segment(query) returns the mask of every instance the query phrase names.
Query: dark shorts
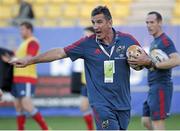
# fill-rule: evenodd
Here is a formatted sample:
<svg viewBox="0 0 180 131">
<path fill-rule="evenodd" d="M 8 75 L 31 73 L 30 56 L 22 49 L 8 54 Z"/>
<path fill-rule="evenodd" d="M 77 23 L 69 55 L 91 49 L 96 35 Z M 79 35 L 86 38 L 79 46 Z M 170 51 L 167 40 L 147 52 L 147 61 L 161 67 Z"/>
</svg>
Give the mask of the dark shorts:
<svg viewBox="0 0 180 131">
<path fill-rule="evenodd" d="M 86 86 L 82 86 L 81 89 L 81 95 L 87 97 L 88 95 L 87 94 L 87 90 Z"/>
<path fill-rule="evenodd" d="M 11 93 L 15 98 L 30 97 L 34 96 L 35 90 L 35 86 L 29 83 L 20 83 L 16 84 L 13 84 L 12 90 Z"/>
<path fill-rule="evenodd" d="M 111 110 L 110 108 L 102 106 L 96 107 L 94 106 L 92 107 L 95 119 L 97 130 L 125 130 L 129 127 L 128 126 L 130 119 L 130 110 Z"/>
<path fill-rule="evenodd" d="M 171 102 L 172 98 L 173 88 L 172 84 L 165 84 L 157 83 L 159 84 L 154 84 L 150 86 L 150 89 L 148 93 L 148 97 L 146 101 L 144 102 L 143 107 L 143 116 L 146 116 L 151 117 L 152 120 L 158 120 L 165 119 L 171 114 L 169 113 L 170 111 Z"/>
</svg>

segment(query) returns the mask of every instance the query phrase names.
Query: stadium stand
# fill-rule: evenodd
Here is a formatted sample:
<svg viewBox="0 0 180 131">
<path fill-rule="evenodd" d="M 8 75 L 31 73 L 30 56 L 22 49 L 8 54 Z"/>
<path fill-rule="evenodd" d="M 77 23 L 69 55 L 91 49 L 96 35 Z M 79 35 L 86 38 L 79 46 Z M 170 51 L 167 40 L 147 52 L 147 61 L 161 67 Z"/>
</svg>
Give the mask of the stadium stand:
<svg viewBox="0 0 180 131">
<path fill-rule="evenodd" d="M 172 24 L 175 25 L 179 25 L 180 23 L 180 0 L 176 0 L 176 1 L 173 11 L 173 17 L 171 21 Z"/>
<path fill-rule="evenodd" d="M 36 11 L 35 15 L 36 19 L 40 19 L 45 18 L 45 17 L 47 14 L 46 15 L 47 9 L 45 6 L 37 5 L 32 7 L 34 8 L 33 9 L 35 13 Z"/>
<path fill-rule="evenodd" d="M 49 0 L 35 0 L 34 3 L 35 4 L 47 4 L 51 1 Z M 33 1 L 32 0 L 32 2 L 33 2 Z"/>
<path fill-rule="evenodd" d="M 1 0 L 2 4 L 7 5 L 12 5 L 16 4 L 16 0 Z"/>
<path fill-rule="evenodd" d="M 172 11 L 175 4 L 175 0 L 135 0 L 131 6 L 131 8 L 130 6 L 131 13 L 128 17 L 126 22 L 130 25 L 145 25 L 145 23 L 144 21 L 146 16 L 148 12 L 152 11 L 156 11 L 160 12 L 163 16 L 164 20 L 165 25 L 166 24 L 170 23 L 170 21 L 172 17 Z"/>
<path fill-rule="evenodd" d="M 0 15 L 0 19 L 7 19 L 12 17 L 11 9 L 6 5 L 2 6 L 0 6 L 0 13 L 1 11 Z M 6 12 L 7 13 L 2 13 L 2 12 Z"/>
<path fill-rule="evenodd" d="M 119 25 L 118 19 L 122 20 L 123 19 L 129 15 L 129 6 L 132 2 L 134 0 L 110 0 L 112 1 L 106 0 L 27 0 L 28 2 L 32 4 L 35 14 L 36 20 L 35 22 L 36 26 L 44 27 L 48 27 L 65 26 L 63 27 L 70 26 L 86 26 L 90 25 L 89 18 L 90 20 L 90 14 L 93 8 L 98 5 L 107 5 L 113 13 L 114 19 L 116 19 L 115 25 Z M 6 13 L 1 13 L 0 17 L 1 23 L 0 21 L 0 26 L 9 26 L 9 21 L 16 15 L 18 11 L 18 7 L 17 2 L 16 0 L 8 0 L 10 1 L 5 0 L 1 0 L 0 3 L 1 7 L 0 8 L 0 12 L 8 12 Z M 122 23 L 121 21 L 120 24 Z"/>
<path fill-rule="evenodd" d="M 115 26 L 122 25 L 140 25 L 144 24 L 144 20 L 147 12 L 154 10 L 158 11 L 164 16 L 164 20 L 165 24 L 176 24 L 174 25 L 180 24 L 180 0 L 25 0 L 32 4 L 35 14 L 36 19 L 34 24 L 39 27 L 55 27 L 84 26 L 88 26 L 92 23 L 89 22 L 90 18 L 90 14 L 93 8 L 98 5 L 107 5 L 110 9 L 112 13 Z M 18 11 L 18 7 L 17 0 L 0 0 L 0 12 L 7 12 L 5 13 L 0 13 L 0 27 L 4 27 L 9 26 L 10 21 L 16 16 Z"/>
<path fill-rule="evenodd" d="M 51 0 L 51 2 L 58 5 L 58 4 L 62 4 L 66 1 L 64 0 Z"/>
</svg>

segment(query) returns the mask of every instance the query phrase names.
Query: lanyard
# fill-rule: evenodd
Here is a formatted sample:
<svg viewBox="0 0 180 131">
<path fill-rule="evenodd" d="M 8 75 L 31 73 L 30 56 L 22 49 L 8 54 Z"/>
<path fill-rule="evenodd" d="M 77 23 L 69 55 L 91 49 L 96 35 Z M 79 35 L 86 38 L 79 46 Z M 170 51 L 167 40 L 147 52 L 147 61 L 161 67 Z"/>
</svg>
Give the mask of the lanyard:
<svg viewBox="0 0 180 131">
<path fill-rule="evenodd" d="M 106 50 L 104 48 L 99 42 L 96 36 L 96 41 L 101 49 L 109 58 L 110 59 L 112 55 L 115 48 L 115 44 L 111 49 L 111 51 L 109 55 Z M 113 30 L 114 32 L 114 29 Z"/>
<path fill-rule="evenodd" d="M 101 49 L 109 58 L 110 59 L 113 53 L 115 46 L 115 44 L 111 49 L 111 51 L 109 55 L 102 45 L 98 43 L 98 44 Z"/>
</svg>

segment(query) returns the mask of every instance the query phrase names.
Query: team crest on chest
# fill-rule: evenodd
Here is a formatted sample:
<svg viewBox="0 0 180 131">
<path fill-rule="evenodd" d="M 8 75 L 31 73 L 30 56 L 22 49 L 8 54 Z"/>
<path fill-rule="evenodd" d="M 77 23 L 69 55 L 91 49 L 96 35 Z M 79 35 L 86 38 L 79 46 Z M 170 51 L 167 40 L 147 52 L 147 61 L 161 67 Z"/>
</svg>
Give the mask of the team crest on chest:
<svg viewBox="0 0 180 131">
<path fill-rule="evenodd" d="M 117 47 L 116 52 L 120 58 L 125 56 L 125 47 L 126 49 L 125 45 L 121 45 Z"/>
<path fill-rule="evenodd" d="M 109 127 L 109 120 L 104 120 L 106 121 L 103 121 L 101 126 L 102 126 L 103 129 L 105 129 Z"/>
</svg>

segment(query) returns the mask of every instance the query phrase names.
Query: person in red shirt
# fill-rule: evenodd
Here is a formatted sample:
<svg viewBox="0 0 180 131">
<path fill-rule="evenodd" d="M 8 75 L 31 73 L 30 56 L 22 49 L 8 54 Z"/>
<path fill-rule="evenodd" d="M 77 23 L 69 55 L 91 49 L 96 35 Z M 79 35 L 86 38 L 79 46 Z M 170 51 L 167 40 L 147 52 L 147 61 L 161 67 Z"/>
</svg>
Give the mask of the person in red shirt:
<svg viewBox="0 0 180 131">
<path fill-rule="evenodd" d="M 15 97 L 14 104 L 16 109 L 17 121 L 18 130 L 22 130 L 26 129 L 24 127 L 26 119 L 25 112 L 28 112 L 32 117 L 40 126 L 42 130 L 48 130 L 48 127 L 44 119 L 41 114 L 38 110 L 33 104 L 32 100 L 32 96 L 34 96 L 35 90 L 35 85 L 37 81 L 37 74 L 36 67 L 35 65 L 24 68 L 18 68 L 14 67 L 13 82 L 14 83 L 12 89 L 11 94 Z M 4 61 L 9 61 L 13 59 L 22 58 L 30 58 L 38 54 L 39 50 L 39 43 L 37 39 L 33 36 L 33 27 L 31 23 L 27 22 L 23 22 L 22 24 L 21 22 L 20 29 L 21 35 L 24 41 L 21 44 L 17 50 L 15 55 L 14 57 L 10 57 L 4 56 Z"/>
</svg>

